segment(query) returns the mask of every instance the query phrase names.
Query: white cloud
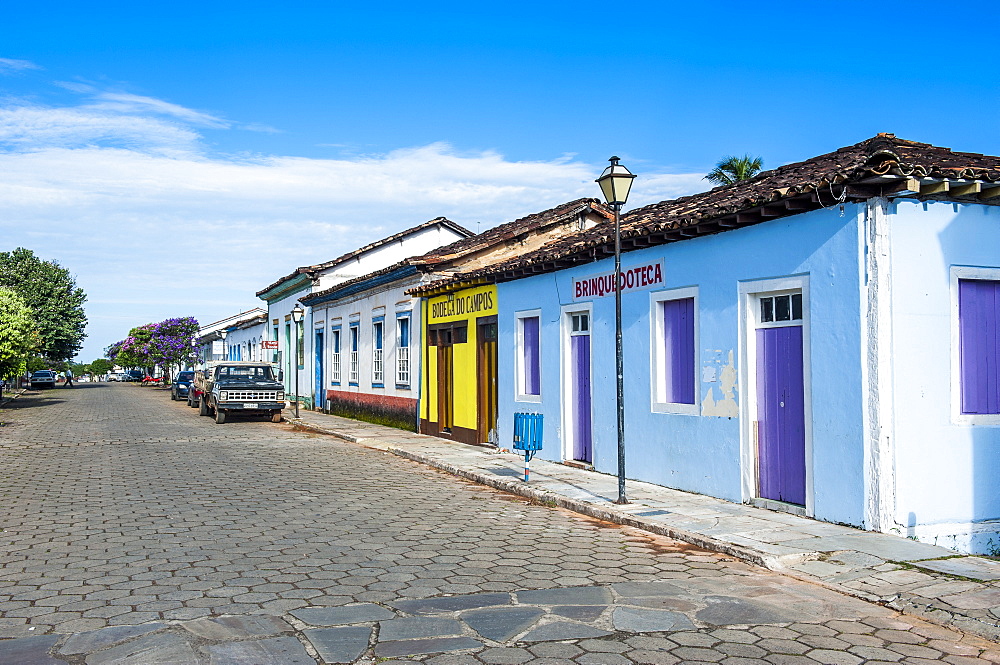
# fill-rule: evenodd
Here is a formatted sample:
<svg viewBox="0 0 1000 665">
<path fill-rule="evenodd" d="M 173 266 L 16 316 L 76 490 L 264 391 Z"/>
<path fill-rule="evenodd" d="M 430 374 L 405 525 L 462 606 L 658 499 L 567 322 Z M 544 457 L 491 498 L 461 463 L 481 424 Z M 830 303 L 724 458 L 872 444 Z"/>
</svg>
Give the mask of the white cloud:
<svg viewBox="0 0 1000 665">
<path fill-rule="evenodd" d="M 190 109 L 179 105 L 154 98 L 126 93 L 112 92 L 101 92 L 95 96 L 95 101 L 83 108 L 92 109 L 98 111 L 110 111 L 123 114 L 138 114 L 151 113 L 173 117 L 178 120 L 200 126 L 215 128 L 228 128 L 230 123 L 222 119 L 207 113 Z"/>
<path fill-rule="evenodd" d="M 20 106 L 0 109 L 0 145 L 22 151 L 27 151 L 59 147 L 72 148 L 99 145 L 126 147 L 135 150 L 173 154 L 192 150 L 200 137 L 196 132 L 180 124 L 151 117 L 104 112 L 86 108 L 53 108 Z"/>
<path fill-rule="evenodd" d="M 81 356 L 88 361 L 132 326 L 172 316 L 194 315 L 207 322 L 259 304 L 253 294 L 298 266 L 324 261 L 376 239 L 441 215 L 475 230 L 523 216 L 575 198 L 597 195 L 594 166 L 563 155 L 548 161 L 513 162 L 494 152 L 463 154 L 442 143 L 396 150 L 387 154 L 338 159 L 313 159 L 287 156 L 211 157 L 199 150 L 199 134 L 192 127 L 230 126 L 215 116 L 146 97 L 98 92 L 92 104 L 68 108 L 0 107 L 0 155 L 0 251 L 24 245 L 72 270 L 89 296 L 90 337 Z M 704 189 L 701 174 L 645 175 L 635 182 L 633 206 Z"/>
<path fill-rule="evenodd" d="M 0 74 L 5 73 L 36 69 L 42 69 L 42 67 L 32 62 L 24 60 L 4 58 L 0 58 Z"/>
</svg>

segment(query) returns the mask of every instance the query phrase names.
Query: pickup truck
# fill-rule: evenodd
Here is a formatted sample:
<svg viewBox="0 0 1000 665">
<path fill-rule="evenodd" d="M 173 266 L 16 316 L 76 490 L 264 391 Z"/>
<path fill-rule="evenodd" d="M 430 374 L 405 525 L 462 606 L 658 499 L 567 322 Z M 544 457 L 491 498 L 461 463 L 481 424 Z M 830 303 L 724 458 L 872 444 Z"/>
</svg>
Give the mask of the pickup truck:
<svg viewBox="0 0 1000 665">
<path fill-rule="evenodd" d="M 195 399 L 201 416 L 214 416 L 216 424 L 224 424 L 229 413 L 243 413 L 269 416 L 273 423 L 281 422 L 285 399 L 283 385 L 276 380 L 272 366 L 267 363 L 244 361 L 224 361 L 209 364 L 205 369 L 195 371 L 193 385 L 194 389 L 189 391 L 189 404 L 194 405 Z"/>
</svg>

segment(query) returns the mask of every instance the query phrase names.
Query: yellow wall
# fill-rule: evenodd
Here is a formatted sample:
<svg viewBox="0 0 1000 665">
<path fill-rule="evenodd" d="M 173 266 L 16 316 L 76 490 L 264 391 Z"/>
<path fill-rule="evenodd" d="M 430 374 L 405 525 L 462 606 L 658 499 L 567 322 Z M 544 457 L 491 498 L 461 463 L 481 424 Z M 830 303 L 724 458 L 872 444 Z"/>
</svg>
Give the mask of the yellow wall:
<svg viewBox="0 0 1000 665">
<path fill-rule="evenodd" d="M 434 422 L 438 420 L 437 347 L 428 347 L 426 326 L 463 320 L 468 321 L 468 338 L 466 343 L 453 345 L 455 402 L 454 409 L 454 426 L 473 430 L 477 428 L 477 387 L 478 383 L 477 360 L 478 333 L 476 322 L 478 318 L 497 314 L 497 296 L 494 284 L 457 291 L 451 294 L 424 299 L 424 329 L 422 337 L 422 347 L 424 355 L 424 376 L 421 385 L 421 418 Z"/>
</svg>

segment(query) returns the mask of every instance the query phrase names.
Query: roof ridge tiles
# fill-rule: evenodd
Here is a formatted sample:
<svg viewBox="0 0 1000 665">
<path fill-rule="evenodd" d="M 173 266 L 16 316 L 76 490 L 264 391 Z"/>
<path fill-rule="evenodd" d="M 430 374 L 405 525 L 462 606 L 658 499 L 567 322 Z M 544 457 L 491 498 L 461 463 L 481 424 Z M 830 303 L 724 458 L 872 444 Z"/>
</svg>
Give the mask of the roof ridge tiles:
<svg viewBox="0 0 1000 665">
<path fill-rule="evenodd" d="M 1000 157 L 980 154 L 959 152 L 933 145 L 899 138 L 890 133 L 880 133 L 855 144 L 800 161 L 782 165 L 740 182 L 713 188 L 707 191 L 649 204 L 625 213 L 622 218 L 622 237 L 628 238 L 701 225 L 810 193 L 821 199 L 812 206 L 830 207 L 845 199 L 849 187 L 854 187 L 853 201 L 880 194 L 866 194 L 862 180 L 881 175 L 975 179 L 1000 182 Z M 596 248 L 613 243 L 613 234 L 603 225 L 553 240 L 539 248 L 500 265 L 488 266 L 434 282 L 436 286 L 489 276 L 495 280 L 517 278 L 519 270 L 544 265 L 543 273 L 555 269 L 556 261 L 570 259 L 597 260 Z M 777 212 L 781 216 L 799 214 L 792 209 Z M 725 231 L 721 227 L 707 232 Z"/>
<path fill-rule="evenodd" d="M 367 252 L 411 234 L 436 225 L 444 225 L 467 238 L 475 235 L 472 231 L 442 216 L 435 218 L 372 242 L 329 261 L 309 266 L 302 266 L 256 293 L 257 298 L 283 283 L 301 274 L 309 274 L 330 268 Z"/>
</svg>

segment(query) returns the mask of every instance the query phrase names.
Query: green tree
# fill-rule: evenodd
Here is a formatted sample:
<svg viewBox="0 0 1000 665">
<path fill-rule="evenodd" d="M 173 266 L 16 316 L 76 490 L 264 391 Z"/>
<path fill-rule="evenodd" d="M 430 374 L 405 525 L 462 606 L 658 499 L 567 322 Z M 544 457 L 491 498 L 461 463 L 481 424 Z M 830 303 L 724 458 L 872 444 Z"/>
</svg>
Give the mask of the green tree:
<svg viewBox="0 0 1000 665">
<path fill-rule="evenodd" d="M 100 376 L 106 375 L 112 371 L 115 364 L 104 358 L 98 358 L 89 363 L 89 370 L 93 375 Z"/>
<path fill-rule="evenodd" d="M 32 251 L 24 248 L 18 248 L 11 252 L 0 252 L 0 287 L 8 288 L 18 294 L 34 314 L 39 338 L 39 354 L 43 357 L 55 361 L 68 361 L 81 348 L 87 321 L 83 306 L 86 296 L 69 271 L 54 261 L 45 261 L 36 256 Z"/>
<path fill-rule="evenodd" d="M 706 179 L 718 185 L 730 185 L 740 181 L 752 178 L 761 171 L 763 163 L 761 157 L 752 157 L 748 154 L 741 157 L 729 156 L 719 161 L 714 169 L 705 176 Z"/>
<path fill-rule="evenodd" d="M 0 378 L 12 376 L 21 371 L 29 355 L 35 351 L 38 343 L 38 337 L 32 312 L 23 299 L 10 289 L 0 288 Z"/>
</svg>

